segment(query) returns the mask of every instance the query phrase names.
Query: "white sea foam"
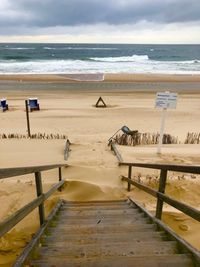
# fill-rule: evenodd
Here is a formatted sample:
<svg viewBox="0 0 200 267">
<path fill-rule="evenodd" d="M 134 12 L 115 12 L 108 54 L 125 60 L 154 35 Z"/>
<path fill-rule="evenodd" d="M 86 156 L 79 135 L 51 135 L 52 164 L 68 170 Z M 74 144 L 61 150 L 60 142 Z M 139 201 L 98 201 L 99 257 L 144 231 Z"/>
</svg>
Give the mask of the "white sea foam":
<svg viewBox="0 0 200 267">
<path fill-rule="evenodd" d="M 6 46 L 5 49 L 10 50 L 33 50 L 36 48 L 32 47 L 10 47 Z"/>
<path fill-rule="evenodd" d="M 175 74 L 200 74 L 200 60 L 182 61 L 156 61 L 148 59 L 148 57 L 144 55 L 145 56 L 131 57 L 135 59 L 133 60 L 109 61 L 98 61 L 67 60 L 47 60 L 27 61 L 21 62 L 14 60 L 0 60 L 0 73 L 9 74 L 15 74 L 19 73 L 24 74 L 52 74 L 81 73 L 140 73 Z"/>
<path fill-rule="evenodd" d="M 118 50 L 118 48 L 104 47 L 43 47 L 43 49 L 50 50 Z"/>
<path fill-rule="evenodd" d="M 91 60 L 103 62 L 138 62 L 147 61 L 149 59 L 148 56 L 149 55 L 131 55 L 133 56 L 115 57 L 94 57 L 90 58 Z"/>
</svg>

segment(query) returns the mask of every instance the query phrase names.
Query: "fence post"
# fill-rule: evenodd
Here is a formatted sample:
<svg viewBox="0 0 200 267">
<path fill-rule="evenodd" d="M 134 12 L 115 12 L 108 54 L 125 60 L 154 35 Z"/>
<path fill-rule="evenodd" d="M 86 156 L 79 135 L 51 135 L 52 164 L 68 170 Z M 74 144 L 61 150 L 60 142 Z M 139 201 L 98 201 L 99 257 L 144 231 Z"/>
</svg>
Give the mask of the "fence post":
<svg viewBox="0 0 200 267">
<path fill-rule="evenodd" d="M 38 197 L 43 194 L 42 181 L 41 176 L 41 172 L 35 172 L 35 177 L 36 187 L 37 195 Z M 42 226 L 45 221 L 44 203 L 44 202 L 40 204 L 39 206 L 39 210 L 40 226 L 41 224 Z"/>
<path fill-rule="evenodd" d="M 61 167 L 58 168 L 59 172 L 59 181 L 62 181 L 62 172 Z M 62 191 L 61 187 L 57 190 Z"/>
<path fill-rule="evenodd" d="M 128 178 L 131 179 L 132 173 L 132 166 L 129 166 L 128 173 Z M 128 181 L 128 189 L 127 187 L 128 191 L 130 191 L 131 187 L 131 185 Z"/>
<path fill-rule="evenodd" d="M 165 193 L 166 182 L 167 176 L 167 170 L 163 170 L 163 168 L 160 173 L 159 189 L 158 192 L 163 193 Z M 161 219 L 162 215 L 163 204 L 163 200 L 161 199 L 160 198 L 158 194 L 157 199 L 156 215 L 156 218 Z"/>
<path fill-rule="evenodd" d="M 30 138 L 31 137 L 30 128 L 29 112 L 28 107 L 28 100 L 25 100 L 26 114 L 27 121 L 27 125 L 28 137 Z"/>
</svg>

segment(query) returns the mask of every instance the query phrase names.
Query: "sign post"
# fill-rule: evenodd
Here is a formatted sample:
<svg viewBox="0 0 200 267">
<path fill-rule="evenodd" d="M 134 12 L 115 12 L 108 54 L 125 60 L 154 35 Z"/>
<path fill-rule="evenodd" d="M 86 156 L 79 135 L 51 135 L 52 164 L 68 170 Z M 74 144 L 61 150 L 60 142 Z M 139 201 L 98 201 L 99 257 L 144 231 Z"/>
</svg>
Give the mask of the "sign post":
<svg viewBox="0 0 200 267">
<path fill-rule="evenodd" d="M 160 154 L 161 152 L 162 143 L 163 139 L 164 129 L 166 117 L 167 111 L 167 109 L 176 109 L 177 99 L 177 93 L 163 92 L 165 93 L 159 92 L 158 92 L 156 96 L 156 100 L 155 105 L 156 108 L 162 108 L 162 112 L 161 123 L 160 132 L 159 141 L 157 149 L 157 153 Z"/>
</svg>

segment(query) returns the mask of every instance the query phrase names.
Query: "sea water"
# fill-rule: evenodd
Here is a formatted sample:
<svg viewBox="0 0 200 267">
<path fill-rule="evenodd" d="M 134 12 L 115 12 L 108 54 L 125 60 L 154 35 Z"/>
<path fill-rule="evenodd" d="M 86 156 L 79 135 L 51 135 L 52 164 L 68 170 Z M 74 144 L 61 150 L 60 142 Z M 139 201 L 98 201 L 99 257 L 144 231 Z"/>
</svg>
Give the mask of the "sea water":
<svg viewBox="0 0 200 267">
<path fill-rule="evenodd" d="M 200 45 L 165 45 L 107 44 L 43 44 L 2 43 L 0 46 L 0 74 L 58 74 L 81 73 L 137 73 L 170 74 L 200 74 Z"/>
</svg>

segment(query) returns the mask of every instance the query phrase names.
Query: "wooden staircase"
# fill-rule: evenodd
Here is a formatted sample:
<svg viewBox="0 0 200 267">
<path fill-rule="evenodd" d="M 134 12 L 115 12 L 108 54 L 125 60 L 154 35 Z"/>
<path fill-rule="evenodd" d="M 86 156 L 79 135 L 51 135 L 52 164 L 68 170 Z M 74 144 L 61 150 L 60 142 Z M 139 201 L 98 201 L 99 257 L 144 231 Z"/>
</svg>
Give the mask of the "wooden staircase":
<svg viewBox="0 0 200 267">
<path fill-rule="evenodd" d="M 158 229 L 157 225 L 152 222 L 149 217 L 130 200 L 126 201 L 79 202 L 64 202 L 56 215 L 51 222 L 41 239 L 39 244 L 27 266 L 54 267 L 92 267 L 105 267 L 109 266 L 122 267 L 181 267 L 197 266 L 193 260 L 192 255 L 179 249 L 178 243 L 170 238 L 166 232 Z"/>
</svg>

